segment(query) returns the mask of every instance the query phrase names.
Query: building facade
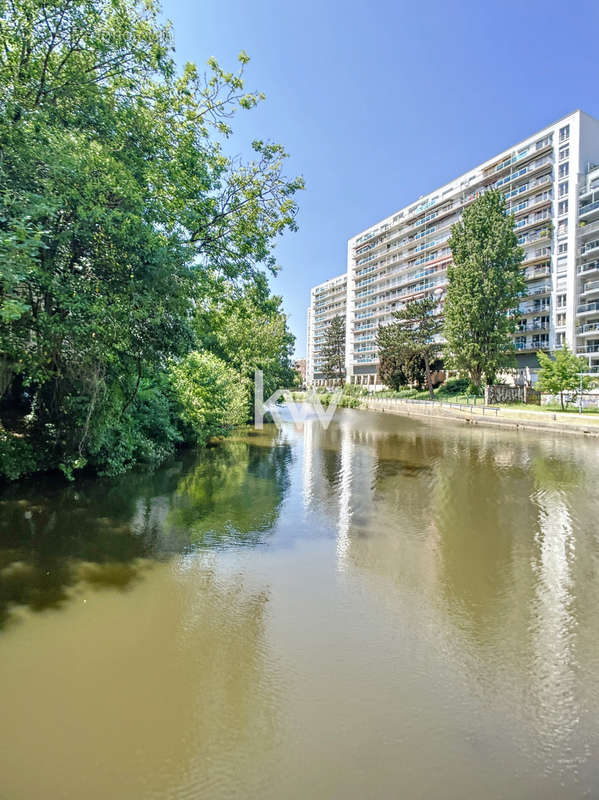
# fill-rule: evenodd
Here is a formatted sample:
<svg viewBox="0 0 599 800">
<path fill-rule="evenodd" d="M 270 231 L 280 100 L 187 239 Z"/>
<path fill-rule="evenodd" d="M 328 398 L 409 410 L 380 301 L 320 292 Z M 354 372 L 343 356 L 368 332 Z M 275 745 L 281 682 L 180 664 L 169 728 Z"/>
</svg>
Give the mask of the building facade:
<svg viewBox="0 0 599 800">
<path fill-rule="evenodd" d="M 578 110 L 349 239 L 347 252 L 346 311 L 346 378 L 347 382 L 379 386 L 376 329 L 392 320 L 392 314 L 407 301 L 434 295 L 443 303 L 451 254 L 448 242 L 452 225 L 459 220 L 464 209 L 489 188 L 503 191 L 509 212 L 513 213 L 520 244 L 525 251 L 524 268 L 528 291 L 520 306 L 521 319 L 514 337 L 518 363 L 517 380 L 535 380 L 538 350 L 553 351 L 566 342 L 571 349 L 587 358 L 590 373 L 599 372 L 599 121 Z M 310 330 L 313 338 L 312 373 L 308 364 L 308 381 L 318 375 L 316 346 L 322 327 L 316 327 L 317 300 L 331 291 L 327 282 L 312 290 Z M 323 307 L 319 305 L 319 321 L 323 320 Z M 333 280 L 342 285 L 343 276 Z M 336 309 L 343 307 L 340 298 Z"/>
<path fill-rule="evenodd" d="M 306 381 L 307 385 L 317 387 L 324 386 L 330 383 L 323 372 L 324 360 L 322 349 L 325 341 L 326 331 L 332 319 L 338 316 L 347 317 L 347 273 L 326 281 L 311 289 L 310 304 L 307 313 L 307 338 Z"/>
<path fill-rule="evenodd" d="M 301 384 L 303 387 L 306 383 L 306 359 L 299 359 L 294 362 L 294 366 L 295 370 L 300 374 Z"/>
</svg>

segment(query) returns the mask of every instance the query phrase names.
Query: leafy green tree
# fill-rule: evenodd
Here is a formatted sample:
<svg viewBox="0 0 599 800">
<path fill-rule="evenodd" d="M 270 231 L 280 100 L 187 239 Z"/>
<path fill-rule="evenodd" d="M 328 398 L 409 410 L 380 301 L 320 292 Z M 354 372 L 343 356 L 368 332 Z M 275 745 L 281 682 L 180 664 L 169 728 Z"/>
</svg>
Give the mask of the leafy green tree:
<svg viewBox="0 0 599 800">
<path fill-rule="evenodd" d="M 583 357 L 578 357 L 565 345 L 556 352 L 554 358 L 540 350 L 536 355 L 540 366 L 539 377 L 537 387 L 540 391 L 553 395 L 559 395 L 561 407 L 564 411 L 564 392 L 577 392 L 581 386 L 581 374 L 589 367 Z M 582 375 L 582 390 L 588 390 L 592 383 L 588 376 Z"/>
<path fill-rule="evenodd" d="M 395 363 L 403 375 L 412 379 L 417 375 L 420 364 L 424 367 L 424 376 L 431 399 L 434 399 L 431 371 L 431 366 L 441 348 L 438 338 L 442 327 L 439 315 L 439 301 L 434 298 L 425 298 L 421 300 L 407 302 L 403 308 L 393 314 L 394 322 L 380 327 L 377 332 L 377 345 L 380 358 L 386 372 L 388 364 Z"/>
<path fill-rule="evenodd" d="M 171 378 L 176 398 L 181 407 L 181 418 L 192 430 L 197 443 L 204 444 L 210 437 L 226 435 L 231 429 L 244 423 L 247 418 L 247 399 L 248 387 L 246 383 L 241 382 L 235 370 L 213 354 L 205 352 L 193 351 L 171 368 Z"/>
<path fill-rule="evenodd" d="M 295 337 L 289 332 L 286 316 L 283 312 L 281 298 L 270 294 L 268 284 L 264 275 L 259 275 L 240 286 L 223 285 L 221 291 L 212 293 L 197 309 L 195 319 L 195 330 L 199 346 L 213 353 L 237 370 L 242 380 L 251 387 L 248 396 L 248 420 L 253 410 L 253 383 L 255 370 L 263 371 L 264 393 L 266 398 L 279 388 L 287 388 L 294 385 L 295 376 L 291 359 Z"/>
<path fill-rule="evenodd" d="M 444 308 L 446 351 L 449 366 L 468 374 L 473 385 L 478 389 L 484 380 L 488 384 L 493 383 L 498 371 L 515 363 L 513 342 L 510 335 L 515 329 L 519 300 L 525 293 L 525 286 L 521 265 L 524 256 L 515 234 L 513 216 L 507 214 L 504 199 L 500 192 L 492 190 L 477 198 L 464 212 L 461 221 L 452 226 L 452 235 L 449 242 L 454 262 L 448 267 L 448 285 Z"/>
<path fill-rule="evenodd" d="M 322 350 L 324 358 L 323 374 L 327 380 L 343 385 L 345 377 L 345 342 L 346 338 L 345 325 L 345 318 L 340 315 L 336 315 L 330 322 L 325 331 L 325 338 Z"/>
<path fill-rule="evenodd" d="M 105 451 L 106 434 L 129 436 L 139 392 L 167 369 L 170 358 L 183 358 L 194 346 L 193 310 L 214 290 L 215 281 L 251 281 L 256 275 L 276 268 L 272 249 L 275 238 L 295 225 L 295 193 L 303 184 L 282 174 L 286 154 L 281 146 L 258 140 L 253 143 L 254 159 L 242 164 L 224 155 L 220 141 L 230 133 L 230 120 L 236 109 L 254 107 L 263 96 L 244 91 L 243 72 L 249 57 L 241 52 L 238 72 L 226 72 L 211 58 L 206 78 L 192 63 L 176 71 L 170 27 L 161 23 L 155 0 L 24 0 L 18 3 L 0 1 L 0 383 L 5 398 L 19 396 L 28 402 L 28 437 L 47 465 L 80 466 Z"/>
</svg>

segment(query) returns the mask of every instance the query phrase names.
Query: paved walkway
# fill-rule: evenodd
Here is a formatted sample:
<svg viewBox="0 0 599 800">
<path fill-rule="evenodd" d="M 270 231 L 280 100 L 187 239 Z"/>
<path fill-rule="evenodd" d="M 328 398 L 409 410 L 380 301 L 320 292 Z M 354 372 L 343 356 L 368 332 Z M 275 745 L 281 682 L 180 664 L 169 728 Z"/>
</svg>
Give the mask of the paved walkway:
<svg viewBox="0 0 599 800">
<path fill-rule="evenodd" d="M 566 433 L 599 437 L 599 414 L 579 414 L 544 411 L 526 406 L 521 409 L 480 405 L 471 405 L 441 401 L 416 400 L 404 398 L 370 398 L 363 398 L 361 407 L 376 411 L 412 416 L 423 416 L 454 419 L 468 423 L 507 427 L 514 429 L 547 430 Z"/>
</svg>

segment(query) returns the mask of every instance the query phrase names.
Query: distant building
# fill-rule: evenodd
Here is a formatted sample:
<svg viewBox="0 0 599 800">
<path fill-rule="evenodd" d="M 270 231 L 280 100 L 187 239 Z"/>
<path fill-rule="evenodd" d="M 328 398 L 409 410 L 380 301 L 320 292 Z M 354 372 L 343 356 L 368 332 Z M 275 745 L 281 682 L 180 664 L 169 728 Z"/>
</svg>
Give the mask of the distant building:
<svg viewBox="0 0 599 800">
<path fill-rule="evenodd" d="M 306 359 L 300 359 L 296 360 L 294 366 L 296 371 L 300 374 L 301 378 L 302 385 L 306 385 Z"/>
<path fill-rule="evenodd" d="M 341 315 L 345 321 L 347 312 L 347 273 L 318 285 L 311 290 L 310 303 L 307 314 L 307 344 L 306 377 L 307 385 L 319 387 L 329 383 L 322 372 L 324 361 L 322 350 L 325 340 L 326 330 L 333 318 Z"/>
<path fill-rule="evenodd" d="M 447 268 L 452 258 L 448 242 L 452 225 L 459 220 L 464 209 L 477 197 L 490 189 L 500 189 L 506 200 L 508 211 L 514 215 L 519 242 L 525 253 L 523 266 L 528 292 L 520 305 L 520 320 L 514 339 L 518 365 L 517 381 L 533 380 L 537 369 L 537 350 L 554 351 L 565 343 L 588 361 L 588 373 L 599 373 L 599 121 L 578 110 L 533 135 L 351 238 L 348 242 L 346 284 L 346 382 L 380 386 L 376 340 L 377 328 L 391 321 L 393 312 L 402 308 L 407 301 L 435 295 L 442 305 L 447 284 Z M 308 362 L 308 381 L 317 375 L 317 334 L 321 333 L 312 320 L 314 346 L 312 371 Z M 312 290 L 311 309 L 315 315 L 315 291 L 329 295 L 331 280 Z"/>
</svg>

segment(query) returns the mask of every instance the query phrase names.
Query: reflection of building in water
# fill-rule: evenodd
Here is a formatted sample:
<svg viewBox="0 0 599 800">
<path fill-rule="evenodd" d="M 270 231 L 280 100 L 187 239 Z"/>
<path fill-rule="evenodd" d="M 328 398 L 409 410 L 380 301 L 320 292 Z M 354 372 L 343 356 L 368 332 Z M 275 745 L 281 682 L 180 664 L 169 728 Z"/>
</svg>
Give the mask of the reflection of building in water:
<svg viewBox="0 0 599 800">
<path fill-rule="evenodd" d="M 349 536 L 352 508 L 352 478 L 353 474 L 352 465 L 354 454 L 354 448 L 352 438 L 352 427 L 347 423 L 341 427 L 341 450 L 339 492 L 339 509 L 337 543 L 337 562 L 339 569 L 344 569 L 350 541 Z"/>
<path fill-rule="evenodd" d="M 302 489 L 303 503 L 305 508 L 309 508 L 312 502 L 313 492 L 314 470 L 314 432 L 315 422 L 311 420 L 303 423 L 303 460 L 302 464 L 303 482 Z"/>
<path fill-rule="evenodd" d="M 535 597 L 531 609 L 533 622 L 532 639 L 535 681 L 532 688 L 536 697 L 540 720 L 540 728 L 548 747 L 563 756 L 565 746 L 576 728 L 581 713 L 576 699 L 577 663 L 575 652 L 576 619 L 573 613 L 573 592 L 572 569 L 575 557 L 574 529 L 563 491 L 557 487 L 536 493 L 539 512 L 535 543 L 538 549 L 533 564 L 536 581 Z"/>
<path fill-rule="evenodd" d="M 325 430 L 317 420 L 307 420 L 303 427 L 303 500 L 305 508 L 322 516 L 337 529 L 340 554 L 347 546 L 351 523 L 356 513 L 360 516 L 367 509 L 372 508 L 372 478 L 374 462 L 372 449 L 366 444 L 366 435 L 354 428 L 354 423 L 343 419 L 343 415 L 338 412 L 333 423 Z"/>
</svg>

